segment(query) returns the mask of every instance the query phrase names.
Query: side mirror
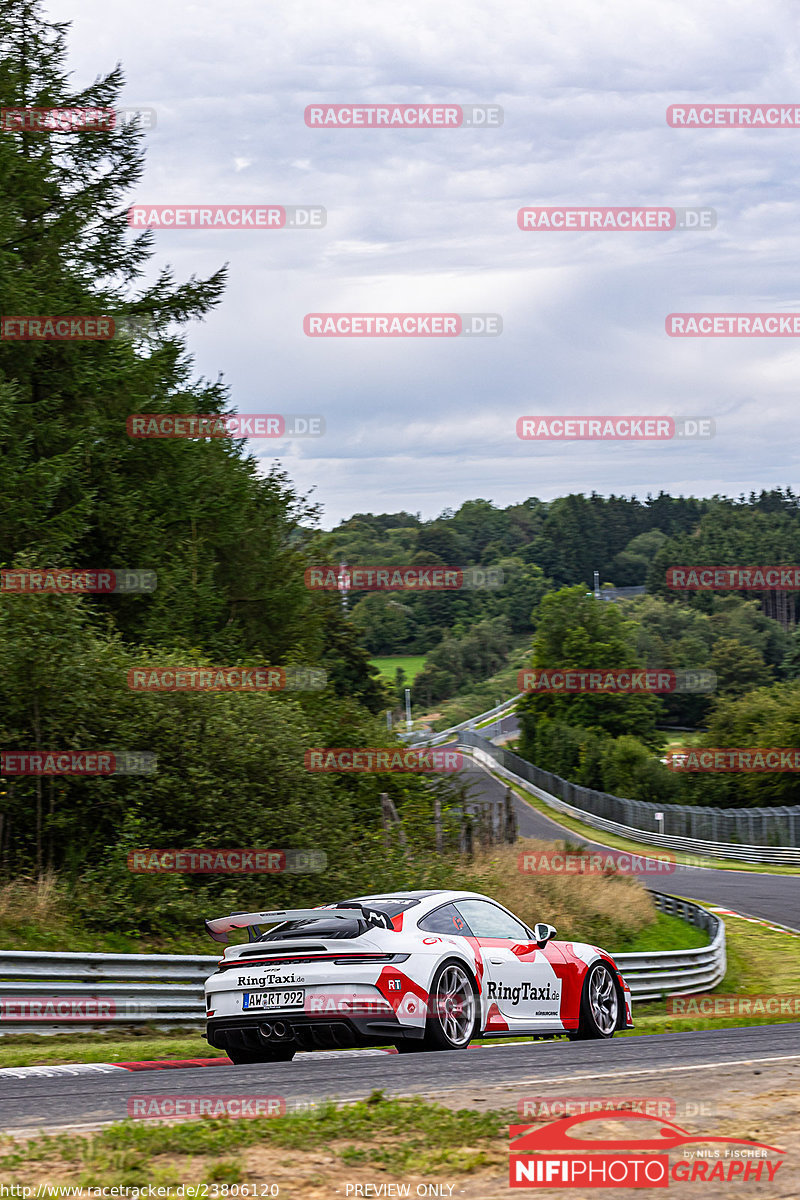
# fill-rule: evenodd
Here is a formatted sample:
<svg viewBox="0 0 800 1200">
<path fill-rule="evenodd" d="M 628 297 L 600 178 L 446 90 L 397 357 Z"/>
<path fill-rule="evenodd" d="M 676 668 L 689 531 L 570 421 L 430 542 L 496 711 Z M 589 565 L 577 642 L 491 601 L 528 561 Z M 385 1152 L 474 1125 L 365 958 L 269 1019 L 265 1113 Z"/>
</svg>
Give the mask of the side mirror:
<svg viewBox="0 0 800 1200">
<path fill-rule="evenodd" d="M 554 926 L 544 923 L 537 923 L 533 928 L 534 939 L 539 947 L 542 948 L 546 945 L 548 941 L 556 937 L 557 932 Z"/>
</svg>

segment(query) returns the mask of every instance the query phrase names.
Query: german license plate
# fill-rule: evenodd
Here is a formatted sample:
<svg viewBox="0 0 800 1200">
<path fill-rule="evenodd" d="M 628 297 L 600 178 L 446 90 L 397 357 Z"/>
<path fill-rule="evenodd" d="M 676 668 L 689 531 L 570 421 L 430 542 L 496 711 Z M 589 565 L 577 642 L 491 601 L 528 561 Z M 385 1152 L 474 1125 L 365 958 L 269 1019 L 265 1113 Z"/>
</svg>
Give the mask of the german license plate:
<svg viewBox="0 0 800 1200">
<path fill-rule="evenodd" d="M 272 990 L 261 992 L 245 992 L 243 996 L 243 1011 L 257 1010 L 267 1011 L 291 1008 L 302 1008 L 305 1000 L 305 988 L 286 990 Z"/>
</svg>

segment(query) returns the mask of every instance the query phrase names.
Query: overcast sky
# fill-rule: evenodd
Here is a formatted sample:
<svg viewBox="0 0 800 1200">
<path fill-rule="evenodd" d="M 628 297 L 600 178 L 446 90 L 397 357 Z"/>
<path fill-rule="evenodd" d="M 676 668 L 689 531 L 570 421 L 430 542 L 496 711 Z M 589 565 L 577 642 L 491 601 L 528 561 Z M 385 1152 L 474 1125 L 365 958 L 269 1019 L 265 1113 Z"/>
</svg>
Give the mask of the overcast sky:
<svg viewBox="0 0 800 1200">
<path fill-rule="evenodd" d="M 731 494 L 797 481 L 799 339 L 668 338 L 663 323 L 669 312 L 800 312 L 798 277 L 800 128 L 679 130 L 668 127 L 664 112 L 672 102 L 800 102 L 798 11 L 793 2 L 561 0 L 559 6 L 446 0 L 405 3 L 262 0 L 139 0 L 133 5 L 84 0 L 47 0 L 50 17 L 73 21 L 69 57 L 77 88 L 122 61 L 128 79 L 122 103 L 156 107 L 157 128 L 147 135 L 147 170 L 131 204 L 316 204 L 328 210 L 324 230 L 158 231 L 154 268 L 170 263 L 180 279 L 230 263 L 230 282 L 223 304 L 188 333 L 200 376 L 226 378 L 239 412 L 321 413 L 328 424 L 324 439 L 251 445 L 266 466 L 277 454 L 302 492 L 315 487 L 326 528 L 357 511 L 420 511 L 426 519 L 476 496 L 504 504 L 577 492 Z M 516 438 L 516 419 L 527 414 L 628 414 L 714 417 L 717 436 L 699 443 L 531 443 Z M 515 216 L 521 205 L 711 205 L 719 220 L 711 232 L 520 232 Z M 499 312 L 505 326 L 499 338 L 311 339 L 302 332 L 306 312 Z M 476 129 L 311 129 L 303 123 L 306 104 L 420 102 L 502 105 L 502 127 Z"/>
</svg>

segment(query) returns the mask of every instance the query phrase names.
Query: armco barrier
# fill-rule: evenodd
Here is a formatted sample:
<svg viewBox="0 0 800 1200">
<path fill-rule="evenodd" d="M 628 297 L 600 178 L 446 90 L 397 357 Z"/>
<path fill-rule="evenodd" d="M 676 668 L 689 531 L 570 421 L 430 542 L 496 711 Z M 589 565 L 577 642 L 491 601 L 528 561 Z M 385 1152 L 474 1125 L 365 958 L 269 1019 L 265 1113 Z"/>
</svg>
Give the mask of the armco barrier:
<svg viewBox="0 0 800 1200">
<path fill-rule="evenodd" d="M 202 1025 L 204 1018 L 204 981 L 216 968 L 219 956 L 191 956 L 8 951 L 0 953 L 0 1034 L 75 1032 L 147 1024 L 159 1028 Z M 631 986 L 632 996 L 636 1001 L 711 989 L 725 974 L 725 935 L 723 921 L 694 903 L 653 892 L 657 906 L 709 931 L 710 945 L 692 950 L 615 955 L 616 961 Z M 39 1001 L 39 1017 L 31 1019 L 31 1003 Z"/>
<path fill-rule="evenodd" d="M 596 829 L 619 834 L 641 843 L 703 855 L 753 863 L 767 863 L 800 866 L 800 806 L 726 810 L 700 806 L 661 804 L 625 799 L 583 787 L 536 766 L 503 747 L 497 746 L 474 731 L 464 730 L 458 734 L 458 744 L 494 772 L 541 799 L 552 808 Z M 658 832 L 652 827 L 656 810 L 664 814 L 664 827 L 681 823 L 693 827 L 707 825 L 712 832 L 725 822 L 728 829 L 740 829 L 755 838 L 759 829 L 770 829 L 780 843 L 772 845 L 704 838 Z M 592 808 L 624 812 L 641 821 L 648 820 L 649 828 L 619 821 L 591 810 L 589 804 Z M 572 805 L 567 798 L 581 802 Z"/>
<path fill-rule="evenodd" d="M 425 741 L 426 745 L 436 746 L 451 739 L 456 734 L 464 730 L 474 730 L 475 726 L 483 723 L 491 718 L 501 716 L 510 713 L 525 693 L 521 693 L 509 700 L 505 701 L 491 709 L 479 714 L 445 730 L 432 734 L 416 731 L 409 734 L 400 734 L 399 736 L 408 740 L 413 744 L 418 741 Z"/>
</svg>

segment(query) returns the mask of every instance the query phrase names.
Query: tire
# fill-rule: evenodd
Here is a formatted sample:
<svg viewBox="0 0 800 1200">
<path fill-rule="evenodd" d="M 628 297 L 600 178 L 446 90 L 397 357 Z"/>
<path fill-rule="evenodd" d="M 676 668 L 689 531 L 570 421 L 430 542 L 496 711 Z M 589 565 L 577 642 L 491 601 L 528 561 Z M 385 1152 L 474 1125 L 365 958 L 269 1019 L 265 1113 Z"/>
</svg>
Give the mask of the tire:
<svg viewBox="0 0 800 1200">
<path fill-rule="evenodd" d="M 569 1033 L 569 1040 L 611 1039 L 618 1025 L 620 1012 L 620 999 L 617 985 L 611 970 L 605 962 L 597 962 L 590 968 L 584 981 L 581 997 L 578 1029 Z"/>
<path fill-rule="evenodd" d="M 259 1063 L 263 1064 L 282 1061 L 291 1061 L 296 1053 L 295 1049 L 289 1048 L 254 1050 L 250 1050 L 235 1048 L 228 1048 L 227 1053 L 233 1064 L 239 1065 Z"/>
<path fill-rule="evenodd" d="M 429 992 L 429 1014 L 427 1018 L 425 1035 L 420 1045 L 426 1050 L 454 1050 L 467 1049 L 479 1026 L 479 1009 L 477 988 L 473 976 L 465 964 L 455 960 L 449 960 L 439 966 L 434 975 Z"/>
</svg>

